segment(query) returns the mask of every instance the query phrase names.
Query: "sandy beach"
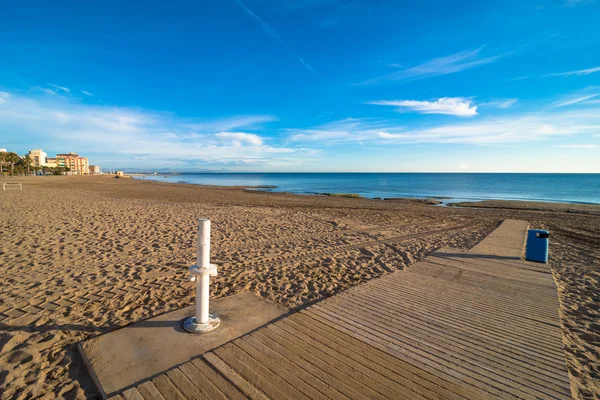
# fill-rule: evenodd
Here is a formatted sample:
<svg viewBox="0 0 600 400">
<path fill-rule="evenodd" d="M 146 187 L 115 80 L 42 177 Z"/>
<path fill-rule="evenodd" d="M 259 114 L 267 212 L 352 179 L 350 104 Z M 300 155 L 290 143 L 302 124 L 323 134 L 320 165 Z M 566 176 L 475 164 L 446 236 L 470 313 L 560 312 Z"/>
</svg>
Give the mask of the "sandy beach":
<svg viewBox="0 0 600 400">
<path fill-rule="evenodd" d="M 367 281 L 408 267 L 442 246 L 470 249 L 507 218 L 526 220 L 533 227 L 551 230 L 550 265 L 558 290 L 563 338 L 574 398 L 590 399 L 600 397 L 600 206 L 493 201 L 442 208 L 413 200 L 376 200 L 249 191 L 239 188 L 209 187 L 106 177 L 59 177 L 22 177 L 23 191 L 0 192 L 0 271 L 4 280 L 0 290 L 0 393 L 2 398 L 95 398 L 98 394 L 75 347 L 78 342 L 164 312 L 194 303 L 194 286 L 186 280 L 188 267 L 195 262 L 196 218 L 203 217 L 212 219 L 212 262 L 220 266 L 211 286 L 215 299 L 247 290 L 287 307 L 300 308 Z"/>
</svg>

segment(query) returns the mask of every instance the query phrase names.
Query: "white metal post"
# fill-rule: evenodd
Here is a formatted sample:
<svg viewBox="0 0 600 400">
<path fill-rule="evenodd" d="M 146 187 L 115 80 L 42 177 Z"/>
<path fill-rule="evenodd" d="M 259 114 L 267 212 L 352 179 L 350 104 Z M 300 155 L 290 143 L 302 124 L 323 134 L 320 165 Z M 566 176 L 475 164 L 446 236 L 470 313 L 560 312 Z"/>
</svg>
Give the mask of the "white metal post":
<svg viewBox="0 0 600 400">
<path fill-rule="evenodd" d="M 197 297 L 196 306 L 196 319 L 200 324 L 204 324 L 208 323 L 209 319 L 209 285 L 210 275 L 202 275 L 196 283 L 196 293 Z"/>
<path fill-rule="evenodd" d="M 194 317 L 189 317 L 184 320 L 183 326 L 186 331 L 197 333 L 201 333 L 209 331 L 219 327 L 220 321 L 218 317 L 209 314 L 209 302 L 210 288 L 209 290 L 210 276 L 217 276 L 217 266 L 210 263 L 210 219 L 199 219 L 197 243 L 197 264 L 189 268 L 191 281 L 196 281 L 196 311 Z"/>
<path fill-rule="evenodd" d="M 205 270 L 209 268 L 210 264 L 210 220 L 206 219 L 199 219 L 198 235 L 197 240 L 197 266 L 199 270 Z M 209 292 L 210 274 L 202 274 L 199 280 L 196 281 L 196 293 L 197 297 L 196 302 L 196 318 L 199 323 L 204 324 L 208 323 L 209 313 Z"/>
</svg>

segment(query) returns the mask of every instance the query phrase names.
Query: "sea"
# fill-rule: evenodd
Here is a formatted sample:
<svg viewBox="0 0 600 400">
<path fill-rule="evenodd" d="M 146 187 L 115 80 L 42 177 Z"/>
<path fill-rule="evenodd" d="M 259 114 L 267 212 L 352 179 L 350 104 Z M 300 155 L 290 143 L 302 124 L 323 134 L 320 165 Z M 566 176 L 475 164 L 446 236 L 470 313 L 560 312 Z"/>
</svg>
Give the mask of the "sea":
<svg viewBox="0 0 600 400">
<path fill-rule="evenodd" d="M 160 174 L 135 176 L 139 179 L 152 180 L 164 182 L 226 186 L 243 186 L 255 190 L 301 194 L 356 194 L 369 198 L 435 198 L 444 203 L 463 201 L 476 201 L 496 199 L 509 200 L 559 202 L 590 204 L 600 204 L 600 174 L 510 173 L 182 173 L 180 174 Z"/>
</svg>

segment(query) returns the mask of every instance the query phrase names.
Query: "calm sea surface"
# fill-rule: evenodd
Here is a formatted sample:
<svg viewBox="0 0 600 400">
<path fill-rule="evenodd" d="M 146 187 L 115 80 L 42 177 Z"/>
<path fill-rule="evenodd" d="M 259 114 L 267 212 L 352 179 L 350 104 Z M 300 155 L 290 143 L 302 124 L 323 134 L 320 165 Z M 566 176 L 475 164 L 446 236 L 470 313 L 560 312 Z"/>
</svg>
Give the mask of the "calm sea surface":
<svg viewBox="0 0 600 400">
<path fill-rule="evenodd" d="M 491 199 L 586 203 L 600 204 L 600 174 L 551 174 L 457 173 L 186 173 L 175 175 L 151 175 L 137 178 L 167 182 L 230 186 L 275 186 L 275 188 L 259 188 L 259 190 L 304 194 L 327 193 L 354 193 L 371 198 L 379 197 L 384 198 L 403 197 L 420 198 L 441 197 L 445 201 L 473 201 Z"/>
</svg>

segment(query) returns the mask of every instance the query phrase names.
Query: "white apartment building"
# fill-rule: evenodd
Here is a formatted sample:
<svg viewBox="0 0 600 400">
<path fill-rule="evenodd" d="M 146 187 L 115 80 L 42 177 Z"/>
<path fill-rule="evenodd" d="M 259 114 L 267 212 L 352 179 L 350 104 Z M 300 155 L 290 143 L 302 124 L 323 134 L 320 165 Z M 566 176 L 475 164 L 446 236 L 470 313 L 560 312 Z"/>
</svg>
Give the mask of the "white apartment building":
<svg viewBox="0 0 600 400">
<path fill-rule="evenodd" d="M 47 158 L 47 153 L 40 149 L 35 149 L 37 150 L 30 150 L 28 154 L 31 160 L 31 165 L 34 167 L 39 167 L 46 166 Z"/>
</svg>

